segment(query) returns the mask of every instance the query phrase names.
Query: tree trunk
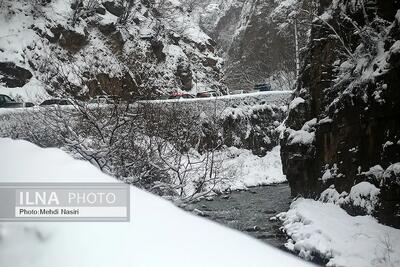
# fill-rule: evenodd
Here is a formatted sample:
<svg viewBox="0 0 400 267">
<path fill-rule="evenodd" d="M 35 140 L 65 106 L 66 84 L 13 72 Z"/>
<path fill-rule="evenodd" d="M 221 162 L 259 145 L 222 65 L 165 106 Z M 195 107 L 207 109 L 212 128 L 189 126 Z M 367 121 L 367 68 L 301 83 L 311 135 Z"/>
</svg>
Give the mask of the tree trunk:
<svg viewBox="0 0 400 267">
<path fill-rule="evenodd" d="M 294 28 L 295 46 L 295 55 L 296 73 L 296 80 L 297 80 L 300 74 L 300 66 L 299 49 L 298 36 L 298 32 L 297 19 L 295 19 L 294 22 Z"/>
</svg>

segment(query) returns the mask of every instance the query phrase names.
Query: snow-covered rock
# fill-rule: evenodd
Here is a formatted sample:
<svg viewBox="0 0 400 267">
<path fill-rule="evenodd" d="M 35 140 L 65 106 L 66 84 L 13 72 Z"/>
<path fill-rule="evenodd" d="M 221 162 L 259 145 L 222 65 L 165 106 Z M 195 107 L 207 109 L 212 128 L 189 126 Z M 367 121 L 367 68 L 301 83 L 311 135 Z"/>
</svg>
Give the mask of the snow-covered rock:
<svg viewBox="0 0 400 267">
<path fill-rule="evenodd" d="M 289 136 L 289 145 L 297 144 L 308 145 L 312 144 L 315 138 L 315 133 L 302 130 L 298 130 L 300 131 L 292 131 Z"/>
<path fill-rule="evenodd" d="M 304 99 L 300 97 L 295 97 L 297 98 L 294 98 L 291 102 L 289 106 L 289 110 L 296 108 L 300 103 L 304 103 L 305 101 Z"/>
</svg>

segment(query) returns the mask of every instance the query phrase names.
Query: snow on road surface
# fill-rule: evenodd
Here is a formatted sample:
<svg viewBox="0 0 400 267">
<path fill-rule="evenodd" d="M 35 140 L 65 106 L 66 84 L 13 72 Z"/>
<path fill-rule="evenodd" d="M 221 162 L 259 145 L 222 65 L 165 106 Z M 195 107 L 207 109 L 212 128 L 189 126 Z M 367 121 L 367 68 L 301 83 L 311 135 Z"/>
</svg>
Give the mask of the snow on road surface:
<svg viewBox="0 0 400 267">
<path fill-rule="evenodd" d="M 215 266 L 310 266 L 310 264 L 235 231 L 189 214 L 177 208 L 168 202 L 131 186 L 131 222 L 125 223 L 0 223 L 0 266 L 24 267 L 71 266 L 95 267 L 110 266 L 192 266 L 210 267 Z M 5 182 L 78 182 L 111 182 L 116 180 L 100 172 L 87 162 L 75 160 L 61 150 L 53 148 L 43 149 L 25 141 L 6 139 L 0 139 L 0 181 Z"/>
<path fill-rule="evenodd" d="M 222 105 L 222 107 L 230 106 L 251 106 L 260 105 L 260 103 L 278 105 L 287 105 L 292 94 L 292 91 L 270 91 L 266 92 L 257 92 L 233 95 L 227 95 L 215 97 L 200 98 L 182 99 L 150 100 L 143 100 L 130 104 L 131 107 L 137 107 L 138 104 L 183 104 L 181 105 L 187 104 L 191 105 L 196 104 L 200 104 L 202 105 L 207 104 L 211 107 L 215 108 L 215 104 Z M 10 114 L 28 111 L 39 111 L 49 107 L 41 107 L 37 106 L 33 108 L 0 108 L 0 115 L 6 114 Z M 96 108 L 109 106 L 109 104 L 81 103 L 79 104 L 89 108 Z M 2 91 L 2 88 L 0 84 L 0 94 L 3 93 L 10 96 L 14 96 L 8 91 Z M 74 106 L 60 106 L 61 109 L 74 109 Z M 37 104 L 41 103 L 30 98 L 26 99 L 33 101 Z M 46 99 L 50 99 L 50 97 L 42 97 L 42 100 Z"/>
<path fill-rule="evenodd" d="M 303 257 L 309 259 L 316 254 L 328 260 L 327 266 L 362 267 L 375 266 L 400 266 L 400 230 L 379 224 L 372 216 L 351 216 L 338 206 L 332 203 L 325 203 L 308 199 L 299 199 L 292 203 L 289 211 L 278 216 L 283 222 L 283 227 L 286 232 L 292 238 L 286 245 L 286 247 L 298 253 Z"/>
<path fill-rule="evenodd" d="M 294 92 L 290 91 L 267 91 L 263 92 L 254 92 L 239 94 L 235 94 L 219 96 L 215 97 L 195 98 L 185 98 L 175 99 L 159 100 L 155 100 L 141 101 L 144 102 L 154 102 L 152 103 L 161 102 L 191 102 L 202 101 L 219 100 L 223 100 L 239 98 L 253 97 L 266 96 L 282 96 L 289 95 L 289 96 Z"/>
</svg>

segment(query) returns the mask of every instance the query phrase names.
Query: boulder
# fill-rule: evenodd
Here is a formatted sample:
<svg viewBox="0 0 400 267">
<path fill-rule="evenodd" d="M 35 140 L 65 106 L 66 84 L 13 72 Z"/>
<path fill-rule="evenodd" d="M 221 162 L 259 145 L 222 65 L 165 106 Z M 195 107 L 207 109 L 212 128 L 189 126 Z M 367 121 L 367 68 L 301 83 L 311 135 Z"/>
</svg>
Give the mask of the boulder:
<svg viewBox="0 0 400 267">
<path fill-rule="evenodd" d="M 101 15 L 105 15 L 106 13 L 106 9 L 100 6 L 99 6 L 95 8 L 95 12 Z"/>
<path fill-rule="evenodd" d="M 5 84 L 6 87 L 11 87 L 11 88 L 24 86 L 32 77 L 32 73 L 28 70 L 19 66 L 12 62 L 0 62 L 0 82 Z"/>
<path fill-rule="evenodd" d="M 58 25 L 58 26 L 51 29 L 51 33 L 52 32 L 54 36 L 51 41 L 54 42 L 58 42 L 62 48 L 66 49 L 70 52 L 75 53 L 77 52 L 85 46 L 88 42 L 88 34 L 86 30 L 85 29 L 83 33 L 73 30 L 75 29 L 67 29 L 60 25 Z"/>
<path fill-rule="evenodd" d="M 107 2 L 103 2 L 103 5 L 107 11 L 116 16 L 119 17 L 123 14 L 124 10 L 124 8 L 123 6 L 118 4 L 114 1 L 105 1 Z"/>
<path fill-rule="evenodd" d="M 76 52 L 83 48 L 88 42 L 87 36 L 84 34 L 71 30 L 64 30 L 61 34 L 59 41 L 60 46 L 67 50 L 71 52 Z"/>
<path fill-rule="evenodd" d="M 159 63 L 164 62 L 166 58 L 166 54 L 163 52 L 164 46 L 163 42 L 160 40 L 152 40 L 151 43 L 151 48 L 153 52 L 157 59 L 158 64 Z"/>
<path fill-rule="evenodd" d="M 125 73 L 125 74 L 119 77 L 111 77 L 105 73 L 99 73 L 92 79 L 87 82 L 87 85 L 89 89 L 89 95 L 92 96 L 107 94 L 110 95 L 117 95 L 121 97 L 125 100 L 129 100 L 133 97 L 141 95 L 142 93 L 139 88 L 134 79 L 129 73 Z"/>
<path fill-rule="evenodd" d="M 180 80 L 182 85 L 182 89 L 188 91 L 192 89 L 193 85 L 193 80 L 192 72 L 189 65 L 183 63 L 178 65 L 176 75 L 179 79 Z"/>
</svg>

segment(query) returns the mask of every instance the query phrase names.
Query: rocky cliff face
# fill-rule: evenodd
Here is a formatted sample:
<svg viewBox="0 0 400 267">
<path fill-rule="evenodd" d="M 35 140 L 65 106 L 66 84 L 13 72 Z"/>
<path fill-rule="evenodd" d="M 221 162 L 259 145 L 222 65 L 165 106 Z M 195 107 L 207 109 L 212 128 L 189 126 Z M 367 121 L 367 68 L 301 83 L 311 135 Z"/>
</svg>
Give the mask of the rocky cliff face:
<svg viewBox="0 0 400 267">
<path fill-rule="evenodd" d="M 224 69 L 227 86 L 232 90 L 252 90 L 254 84 L 267 82 L 271 83 L 275 90 L 290 90 L 293 84 L 295 67 L 294 60 L 295 49 L 294 44 L 293 34 L 285 35 L 280 32 L 276 21 L 272 19 L 272 13 L 277 5 L 282 1 L 270 0 L 266 1 L 250 0 L 209 0 L 202 1 L 197 11 L 199 18 L 200 24 L 207 33 L 215 40 L 225 59 Z M 288 32 L 293 33 L 293 28 L 289 28 Z"/>
<path fill-rule="evenodd" d="M 332 1 L 320 0 L 319 17 L 314 20 L 309 47 L 296 92 L 296 97 L 291 104 L 286 124 L 287 128 L 281 141 L 282 148 L 281 153 L 284 169 L 291 186 L 293 195 L 316 196 L 323 190 L 334 184 L 338 191 L 349 191 L 352 186 L 362 181 L 368 181 L 379 188 L 381 205 L 376 214 L 386 223 L 399 226 L 400 176 L 400 93 L 398 89 L 400 84 L 400 3 L 396 1 Z"/>
<path fill-rule="evenodd" d="M 12 1 L 0 1 L 0 92 L 25 100 L 37 102 L 52 95 L 57 96 L 65 94 L 84 99 L 99 94 L 112 94 L 128 98 L 133 96 L 140 97 L 144 96 L 148 97 L 180 90 L 194 92 L 214 89 L 224 91 L 221 81 L 222 59 L 216 55 L 214 42 L 190 16 L 188 9 L 180 1 L 164 1 L 158 2 L 143 0 L 132 1 L 124 0 L 40 0 L 30 1 L 26 0 Z"/>
</svg>

